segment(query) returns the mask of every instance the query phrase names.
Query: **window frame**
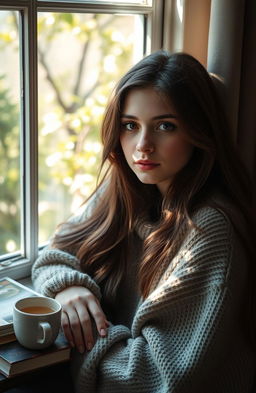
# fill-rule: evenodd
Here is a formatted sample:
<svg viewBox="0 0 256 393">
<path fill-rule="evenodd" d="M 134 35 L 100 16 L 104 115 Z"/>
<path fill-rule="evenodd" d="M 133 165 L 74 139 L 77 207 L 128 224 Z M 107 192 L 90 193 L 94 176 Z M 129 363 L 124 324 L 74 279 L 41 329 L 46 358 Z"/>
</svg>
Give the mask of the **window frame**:
<svg viewBox="0 0 256 393">
<path fill-rule="evenodd" d="M 38 79 L 37 70 L 38 66 L 37 49 L 37 13 L 46 11 L 59 12 L 111 13 L 122 14 L 128 13 L 146 15 L 147 21 L 144 50 L 146 54 L 162 48 L 163 40 L 164 6 L 166 0 L 153 0 L 152 6 L 123 3 L 99 2 L 78 0 L 74 1 L 66 0 L 55 1 L 33 0 L 0 0 L 0 10 L 19 10 L 20 68 L 20 92 L 21 98 L 20 137 L 21 195 L 21 222 L 23 226 L 21 230 L 21 251 L 0 256 L 0 277 L 7 276 L 17 279 L 29 276 L 31 271 L 31 267 L 40 252 L 38 241 L 38 120 Z"/>
</svg>

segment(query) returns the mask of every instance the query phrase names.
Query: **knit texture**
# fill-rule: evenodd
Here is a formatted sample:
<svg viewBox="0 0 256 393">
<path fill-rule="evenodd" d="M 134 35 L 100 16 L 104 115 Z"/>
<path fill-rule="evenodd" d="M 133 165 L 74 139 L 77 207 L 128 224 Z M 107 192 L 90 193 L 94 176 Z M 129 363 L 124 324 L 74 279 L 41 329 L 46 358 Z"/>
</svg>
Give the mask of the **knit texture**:
<svg viewBox="0 0 256 393">
<path fill-rule="evenodd" d="M 138 300 L 133 306 L 130 324 L 123 325 L 121 314 L 114 316 L 121 324 L 109 326 L 107 338 L 97 338 L 94 348 L 88 353 L 81 355 L 74 351 L 72 361 L 75 385 L 78 393 L 231 393 L 251 393 L 256 361 L 241 328 L 240 313 L 245 299 L 247 274 L 246 261 L 241 244 L 233 231 L 231 224 L 224 214 L 213 208 L 206 207 L 201 209 L 194 215 L 193 220 L 201 230 L 192 229 L 187 235 L 176 255 L 166 262 L 154 290 L 145 301 Z M 79 262 L 73 255 L 57 251 L 47 250 L 33 266 L 33 275 L 36 288 L 51 296 L 63 288 L 78 283 L 84 285 L 99 297 L 99 289 L 96 283 L 87 275 L 79 271 Z M 130 252 L 129 259 L 133 261 L 129 275 L 136 282 L 136 267 L 141 259 L 137 247 L 135 253 Z M 141 243 L 154 228 L 142 222 L 135 227 Z M 130 280 L 123 283 L 127 295 L 120 301 L 119 308 L 128 304 L 130 296 L 129 289 L 133 284 Z"/>
<path fill-rule="evenodd" d="M 72 285 L 83 286 L 89 289 L 97 298 L 101 299 L 100 289 L 93 279 L 90 276 L 81 272 L 78 259 L 72 255 L 56 249 L 46 248 L 42 253 L 32 268 L 32 280 L 36 289 L 46 296 L 51 297 L 55 297 L 57 293 Z"/>
</svg>

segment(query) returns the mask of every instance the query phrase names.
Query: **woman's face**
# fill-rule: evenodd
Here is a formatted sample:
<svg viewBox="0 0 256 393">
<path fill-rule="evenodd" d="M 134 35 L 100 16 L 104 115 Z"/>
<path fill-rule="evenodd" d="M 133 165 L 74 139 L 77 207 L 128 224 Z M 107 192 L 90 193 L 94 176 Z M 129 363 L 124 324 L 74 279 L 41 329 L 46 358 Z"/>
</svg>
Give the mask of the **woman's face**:
<svg viewBox="0 0 256 393">
<path fill-rule="evenodd" d="M 165 194 L 174 177 L 188 162 L 192 154 L 193 146 L 187 141 L 186 134 L 186 128 L 181 120 L 178 116 L 171 102 L 153 88 L 147 88 L 141 89 L 137 88 L 128 92 L 124 101 L 123 110 L 121 116 L 121 125 L 120 142 L 127 162 L 131 169 L 142 183 L 149 184 L 155 184 L 163 195 Z"/>
</svg>

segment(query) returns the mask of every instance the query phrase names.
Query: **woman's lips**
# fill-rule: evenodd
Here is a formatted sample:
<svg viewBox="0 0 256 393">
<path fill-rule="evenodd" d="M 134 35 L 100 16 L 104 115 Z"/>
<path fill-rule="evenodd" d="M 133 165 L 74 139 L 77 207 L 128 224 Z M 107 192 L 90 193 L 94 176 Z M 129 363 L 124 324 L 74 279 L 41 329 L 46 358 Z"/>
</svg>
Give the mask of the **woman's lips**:
<svg viewBox="0 0 256 393">
<path fill-rule="evenodd" d="M 159 166 L 160 164 L 149 161 L 146 161 L 140 160 L 133 163 L 141 170 L 145 171 L 152 170 Z"/>
</svg>

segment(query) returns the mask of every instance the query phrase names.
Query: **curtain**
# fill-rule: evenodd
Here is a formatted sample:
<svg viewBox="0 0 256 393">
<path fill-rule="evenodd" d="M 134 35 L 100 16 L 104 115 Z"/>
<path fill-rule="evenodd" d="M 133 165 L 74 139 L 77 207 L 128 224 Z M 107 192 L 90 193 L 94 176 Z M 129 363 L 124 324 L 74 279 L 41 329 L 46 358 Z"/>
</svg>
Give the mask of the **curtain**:
<svg viewBox="0 0 256 393">
<path fill-rule="evenodd" d="M 237 141 L 242 150 L 242 154 L 256 184 L 256 0 L 251 0 L 246 2 L 245 13 L 242 57 L 241 68 L 240 94 L 237 131 L 238 129 L 237 137 Z"/>
<path fill-rule="evenodd" d="M 232 135 L 240 150 L 241 155 L 253 179 L 256 179 L 256 0 L 165 0 L 164 39 L 163 47 L 169 51 L 174 52 L 182 50 L 195 56 L 200 62 L 206 66 L 209 72 L 216 74 L 224 81 L 224 87 L 221 93 L 232 128 Z"/>
<path fill-rule="evenodd" d="M 211 5 L 209 34 L 208 41 L 208 58 L 207 67 L 209 71 L 217 74 L 223 77 L 226 88 L 226 105 L 232 127 L 234 139 L 238 145 L 243 159 L 249 171 L 255 180 L 256 171 L 256 56 L 256 0 L 212 0 Z"/>
</svg>

